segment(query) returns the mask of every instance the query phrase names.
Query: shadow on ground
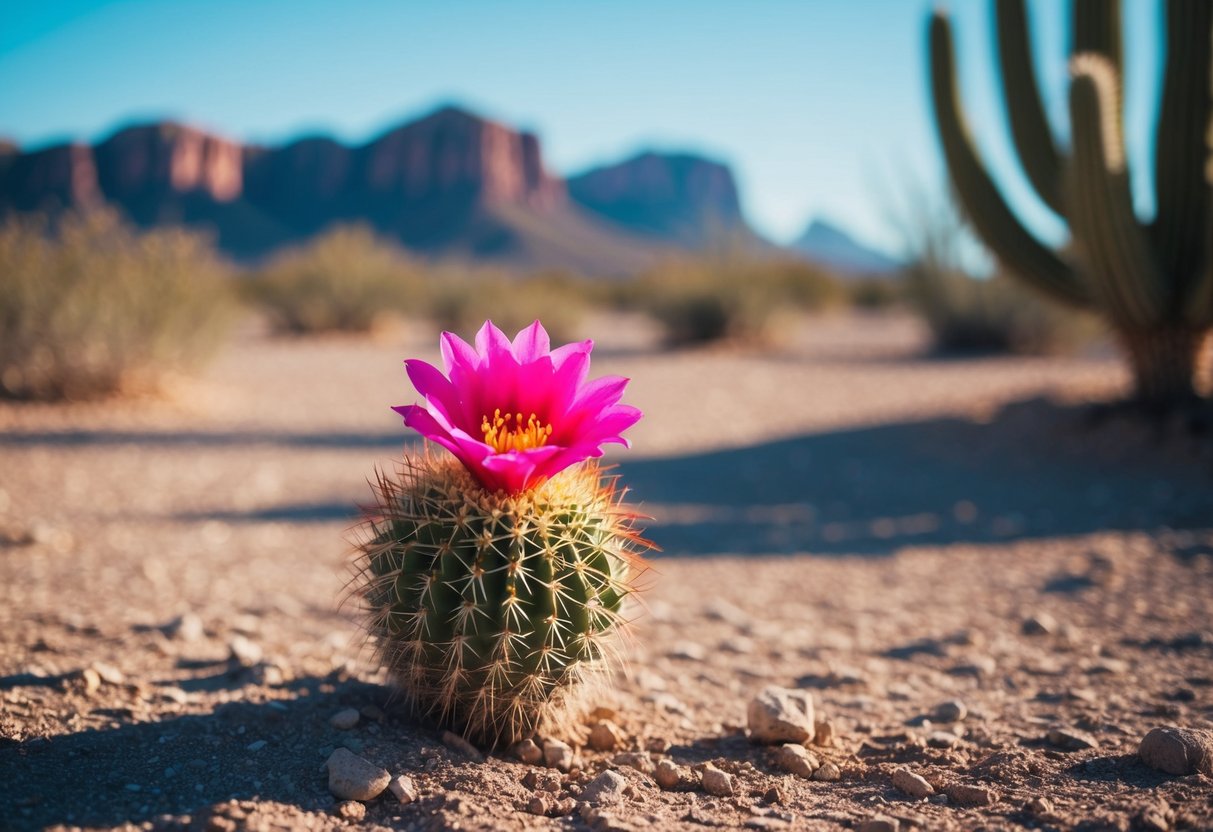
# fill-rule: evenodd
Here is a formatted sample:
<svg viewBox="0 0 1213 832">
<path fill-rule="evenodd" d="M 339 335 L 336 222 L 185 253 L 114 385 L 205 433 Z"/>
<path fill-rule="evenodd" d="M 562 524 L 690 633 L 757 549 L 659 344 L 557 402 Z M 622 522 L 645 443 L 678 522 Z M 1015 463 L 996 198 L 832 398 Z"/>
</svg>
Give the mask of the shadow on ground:
<svg viewBox="0 0 1213 832">
<path fill-rule="evenodd" d="M 0 829 L 36 829 L 54 825 L 105 826 L 154 820 L 157 816 L 191 814 L 222 801 L 254 798 L 296 805 L 306 810 L 326 810 L 332 806 L 321 768 L 328 754 L 342 739 L 328 723 L 335 701 L 368 702 L 387 698 L 381 688 L 363 682 L 308 677 L 290 682 L 286 687 L 298 694 L 293 698 L 261 703 L 233 700 L 208 713 L 185 715 L 16 743 L 0 740 Z"/>
</svg>

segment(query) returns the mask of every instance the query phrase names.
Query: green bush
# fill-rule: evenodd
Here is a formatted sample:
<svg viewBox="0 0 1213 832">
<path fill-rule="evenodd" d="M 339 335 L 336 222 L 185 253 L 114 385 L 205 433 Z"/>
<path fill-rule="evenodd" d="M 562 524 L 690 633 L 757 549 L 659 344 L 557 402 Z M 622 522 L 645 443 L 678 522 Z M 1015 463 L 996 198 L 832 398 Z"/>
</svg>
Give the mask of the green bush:
<svg viewBox="0 0 1213 832">
<path fill-rule="evenodd" d="M 418 270 L 399 248 L 376 237 L 368 228 L 361 226 L 342 226 L 328 231 L 299 248 L 282 253 L 248 281 L 247 290 L 252 299 L 263 308 L 278 331 L 296 334 L 331 332 L 367 332 L 386 316 L 414 313 L 424 307 L 423 286 Z"/>
<path fill-rule="evenodd" d="M 615 295 L 618 305 L 647 312 L 662 326 L 668 344 L 677 346 L 709 342 L 724 339 L 758 342 L 770 340 L 788 313 L 820 310 L 845 302 L 845 291 L 833 276 L 809 264 L 792 260 L 722 257 L 699 260 L 669 261 L 633 281 L 621 285 Z"/>
<path fill-rule="evenodd" d="M 108 211 L 64 216 L 53 231 L 43 218 L 13 217 L 0 224 L 0 394 L 10 397 L 47 400 L 88 398 L 155 384 L 165 371 L 192 367 L 212 352 L 229 330 L 234 309 L 228 273 L 204 238 L 175 229 L 136 233 Z"/>
</svg>

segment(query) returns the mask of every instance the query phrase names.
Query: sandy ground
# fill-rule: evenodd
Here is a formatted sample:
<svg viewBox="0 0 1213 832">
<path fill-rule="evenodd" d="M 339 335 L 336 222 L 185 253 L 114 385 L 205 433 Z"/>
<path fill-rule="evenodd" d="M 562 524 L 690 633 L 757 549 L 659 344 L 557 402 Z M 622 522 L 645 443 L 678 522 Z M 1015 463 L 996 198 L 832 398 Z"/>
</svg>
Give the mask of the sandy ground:
<svg viewBox="0 0 1213 832">
<path fill-rule="evenodd" d="M 337 607 L 348 572 L 347 528 L 375 465 L 391 466 L 407 438 L 388 406 L 413 400 L 399 360 L 434 356 L 432 333 L 406 332 L 376 339 L 280 340 L 250 329 L 200 378 L 178 382 L 161 398 L 53 407 L 0 403 L 0 830 L 75 827 L 530 829 L 1213 829 L 1213 781 L 1207 775 L 1169 776 L 1145 766 L 1135 752 L 1153 726 L 1213 727 L 1213 457 L 1208 446 L 1116 420 L 1091 428 L 1082 402 L 1116 396 L 1126 382 L 1114 359 L 927 359 L 915 324 L 901 318 L 833 318 L 807 323 L 785 347 L 767 354 L 726 349 L 664 354 L 627 322 L 600 321 L 594 371 L 633 377 L 628 400 L 647 411 L 630 452 L 614 455 L 660 546 L 645 614 L 637 621 L 628 674 L 596 705 L 617 730 L 615 750 L 591 749 L 588 726 L 568 737 L 578 758 L 569 775 L 524 764 L 503 753 L 482 760 L 401 714 L 361 646 L 356 619 Z M 782 770 L 777 751 L 746 738 L 746 702 L 770 684 L 810 691 L 823 732 L 809 750 L 837 780 L 810 780 Z M 343 804 L 328 791 L 324 761 L 340 746 L 414 782 L 419 799 L 405 806 L 388 792 L 364 805 Z M 580 797 L 585 785 L 609 768 L 627 781 L 616 801 L 594 807 Z M 936 794 L 915 799 L 892 783 L 898 767 L 919 774 Z M 706 764 L 732 775 L 732 794 L 709 794 L 700 779 Z M 658 787 L 653 768 L 665 759 L 680 766 L 681 785 Z M 361 712 L 354 728 L 335 728 L 330 718 L 349 707 Z M 934 710 L 953 700 L 967 713 L 958 721 Z"/>
</svg>

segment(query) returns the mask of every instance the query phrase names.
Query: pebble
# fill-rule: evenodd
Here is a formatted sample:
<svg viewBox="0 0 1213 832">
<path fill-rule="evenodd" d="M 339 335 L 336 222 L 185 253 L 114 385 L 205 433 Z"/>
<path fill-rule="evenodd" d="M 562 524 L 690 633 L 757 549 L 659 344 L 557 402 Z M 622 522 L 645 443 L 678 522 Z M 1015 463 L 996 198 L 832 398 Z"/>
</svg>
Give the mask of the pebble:
<svg viewBox="0 0 1213 832">
<path fill-rule="evenodd" d="M 681 660 L 700 662 L 706 658 L 706 649 L 701 645 L 697 643 L 688 641 L 684 641 L 677 644 L 667 655 L 671 658 Z"/>
<path fill-rule="evenodd" d="M 112 665 L 102 662 L 93 662 L 91 668 L 97 675 L 102 682 L 112 685 L 120 685 L 124 683 L 125 677 L 121 670 Z"/>
<path fill-rule="evenodd" d="M 811 693 L 768 685 L 749 704 L 747 711 L 748 724 L 752 741 L 771 744 L 778 743 L 801 743 L 815 736 L 814 708 Z"/>
<path fill-rule="evenodd" d="M 529 765 L 538 765 L 543 759 L 543 752 L 536 744 L 533 740 L 528 738 L 516 743 L 511 750 L 511 752 L 515 758 Z"/>
<path fill-rule="evenodd" d="M 812 779 L 816 781 L 829 782 L 835 782 L 841 779 L 841 772 L 837 765 L 831 762 L 826 762 L 813 773 Z"/>
<path fill-rule="evenodd" d="M 1090 734 L 1080 731 L 1060 726 L 1056 726 L 1049 729 L 1046 735 L 1047 741 L 1052 745 L 1062 750 L 1073 751 L 1096 748 L 1098 747 L 1098 741 Z"/>
<path fill-rule="evenodd" d="M 160 629 L 167 638 L 184 642 L 193 642 L 205 638 L 205 629 L 202 621 L 197 615 L 187 612 L 163 625 Z"/>
<path fill-rule="evenodd" d="M 813 742 L 819 746 L 827 747 L 832 745 L 836 735 L 836 731 L 833 723 L 828 720 L 818 720 L 815 724 L 815 734 Z"/>
<path fill-rule="evenodd" d="M 790 773 L 806 779 L 812 778 L 813 773 L 822 766 L 817 757 L 801 745 L 790 743 L 786 743 L 780 747 L 776 761 L 780 768 Z"/>
<path fill-rule="evenodd" d="M 1024 634 L 1032 636 L 1050 635 L 1058 631 L 1059 627 L 1058 623 L 1055 618 L 1047 613 L 1042 612 L 1028 617 L 1023 622 L 1021 629 Z"/>
<path fill-rule="evenodd" d="M 400 804 L 405 805 L 409 804 L 417 800 L 419 796 L 418 790 L 412 779 L 403 775 L 397 775 L 389 781 L 388 789 L 396 798 Z"/>
<path fill-rule="evenodd" d="M 542 794 L 536 794 L 528 801 L 527 810 L 530 814 L 541 816 L 547 815 L 549 808 L 549 802 L 547 797 Z"/>
<path fill-rule="evenodd" d="M 624 790 L 628 784 L 627 780 L 616 771 L 608 769 L 604 771 L 586 785 L 580 796 L 581 800 L 585 801 L 593 805 L 608 805 L 620 802 L 624 796 Z"/>
<path fill-rule="evenodd" d="M 997 670 L 997 663 L 992 657 L 983 655 L 976 655 L 971 657 L 966 661 L 958 662 L 947 670 L 952 675 L 981 677 L 993 675 Z"/>
<path fill-rule="evenodd" d="M 337 810 L 339 816 L 345 819 L 355 821 L 360 821 L 364 819 L 366 815 L 366 808 L 364 804 L 355 800 L 348 800 L 339 804 Z"/>
<path fill-rule="evenodd" d="M 572 748 L 566 743 L 559 740 L 549 739 L 544 741 L 543 750 L 543 757 L 545 765 L 550 768 L 554 768 L 566 773 L 573 767 L 574 755 Z"/>
<path fill-rule="evenodd" d="M 933 748 L 950 748 L 956 745 L 961 738 L 952 732 L 944 731 L 932 731 L 927 738 L 927 744 Z"/>
<path fill-rule="evenodd" d="M 622 740 L 619 729 L 612 722 L 604 720 L 596 723 L 591 730 L 588 740 L 589 747 L 597 751 L 612 751 L 622 744 Z"/>
<path fill-rule="evenodd" d="M 962 806 L 983 806 L 992 805 L 998 801 L 998 794 L 991 789 L 967 784 L 953 784 L 945 790 L 948 797 L 953 801 Z"/>
<path fill-rule="evenodd" d="M 929 718 L 932 722 L 944 724 L 964 721 L 968 712 L 965 703 L 959 700 L 949 700 L 938 704 L 930 711 Z"/>
<path fill-rule="evenodd" d="M 1039 796 L 1032 799 L 1027 805 L 1028 811 L 1036 815 L 1047 815 L 1052 813 L 1054 809 L 1052 802 L 1047 797 Z"/>
<path fill-rule="evenodd" d="M 1143 763 L 1150 767 L 1174 775 L 1182 776 L 1200 773 L 1213 776 L 1213 731 L 1172 727 L 1159 727 L 1151 730 L 1143 739 L 1137 752 Z"/>
<path fill-rule="evenodd" d="M 661 789 L 671 790 L 677 787 L 682 779 L 680 768 L 672 761 L 668 759 L 663 759 L 657 764 L 654 778 Z"/>
<path fill-rule="evenodd" d="M 895 770 L 892 775 L 892 784 L 899 790 L 909 796 L 918 799 L 926 798 L 934 794 L 935 790 L 927 780 L 920 775 L 902 767 Z"/>
<path fill-rule="evenodd" d="M 364 801 L 374 799 L 387 788 L 391 779 L 387 771 L 354 754 L 346 748 L 337 748 L 329 757 L 325 764 L 328 770 L 330 791 L 339 799 Z"/>
<path fill-rule="evenodd" d="M 443 732 L 441 740 L 446 747 L 468 758 L 478 762 L 483 761 L 484 757 L 480 751 L 463 737 L 455 733 L 448 730 Z"/>
<path fill-rule="evenodd" d="M 708 763 L 702 771 L 702 782 L 704 789 L 708 794 L 718 797 L 726 797 L 734 794 L 733 776 Z"/>
<path fill-rule="evenodd" d="M 360 721 L 360 715 L 359 711 L 353 708 L 346 708 L 334 714 L 330 719 L 331 726 L 339 730 L 349 730 L 355 727 Z"/>
<path fill-rule="evenodd" d="M 229 660 L 243 667 L 251 667 L 259 663 L 263 657 L 263 651 L 260 645 L 241 635 L 236 635 L 229 642 Z"/>
<path fill-rule="evenodd" d="M 884 816 L 876 816 L 860 823 L 856 828 L 856 832 L 899 832 L 900 828 L 900 823 L 897 819 Z"/>
<path fill-rule="evenodd" d="M 625 752 L 615 755 L 611 762 L 616 766 L 633 768 L 644 773 L 648 773 L 653 771 L 652 757 L 648 752 L 640 751 L 638 752 Z"/>
<path fill-rule="evenodd" d="M 79 673 L 79 678 L 83 681 L 85 693 L 91 694 L 99 690 L 101 683 L 101 678 L 95 669 L 90 667 L 82 669 Z"/>
<path fill-rule="evenodd" d="M 247 750 L 251 752 L 257 752 L 264 748 L 269 743 L 265 740 L 257 740 L 246 746 Z"/>
</svg>

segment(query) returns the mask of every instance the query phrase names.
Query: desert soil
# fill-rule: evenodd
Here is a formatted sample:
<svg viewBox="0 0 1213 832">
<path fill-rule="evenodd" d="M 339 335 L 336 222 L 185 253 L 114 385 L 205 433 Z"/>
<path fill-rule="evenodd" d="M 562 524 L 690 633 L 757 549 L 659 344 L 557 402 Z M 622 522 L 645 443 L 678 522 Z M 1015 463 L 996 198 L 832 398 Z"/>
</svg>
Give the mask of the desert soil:
<svg viewBox="0 0 1213 832">
<path fill-rule="evenodd" d="M 356 609 L 339 607 L 351 557 L 346 535 L 375 465 L 391 467 L 407 439 L 389 405 L 413 401 L 400 359 L 436 356 L 434 333 L 407 331 L 371 339 L 280 340 L 251 327 L 201 376 L 177 381 L 159 397 L 55 406 L 0 403 L 0 829 L 62 828 L 325 829 L 340 827 L 446 829 L 1213 829 L 1213 779 L 1156 772 L 1136 755 L 1143 736 L 1154 726 L 1213 727 L 1213 458 L 1207 443 L 1115 418 L 1092 425 L 1087 402 L 1117 397 L 1127 382 L 1113 357 L 929 359 L 916 325 L 901 317 L 810 320 L 780 349 L 663 352 L 628 322 L 599 321 L 595 371 L 632 377 L 628 400 L 646 410 L 631 451 L 612 454 L 660 546 L 624 673 L 594 704 L 615 749 L 591 748 L 589 723 L 566 737 L 577 759 L 567 775 L 494 753 L 484 757 L 403 714 L 361 645 Z M 768 684 L 810 692 L 820 731 L 808 744 L 819 780 L 784 771 L 778 749 L 747 738 L 747 702 Z M 390 792 L 360 804 L 330 794 L 324 763 L 340 746 L 413 783 L 418 799 L 404 805 Z M 581 792 L 608 768 L 610 792 L 594 806 Z M 681 775 L 673 789 L 657 786 L 655 766 L 670 760 Z"/>
</svg>

